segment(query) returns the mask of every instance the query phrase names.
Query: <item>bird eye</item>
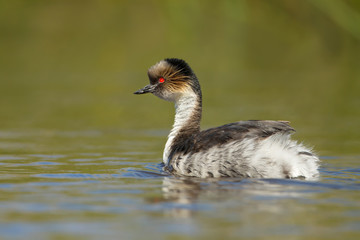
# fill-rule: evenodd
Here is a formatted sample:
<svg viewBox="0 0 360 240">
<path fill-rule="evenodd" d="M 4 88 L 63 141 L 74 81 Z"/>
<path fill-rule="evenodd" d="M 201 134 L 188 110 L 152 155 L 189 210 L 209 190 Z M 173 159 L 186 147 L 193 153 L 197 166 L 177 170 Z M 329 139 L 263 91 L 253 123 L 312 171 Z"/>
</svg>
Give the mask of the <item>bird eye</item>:
<svg viewBox="0 0 360 240">
<path fill-rule="evenodd" d="M 160 83 L 164 83 L 165 81 L 165 79 L 161 77 L 162 78 L 159 78 L 158 82 Z"/>
</svg>

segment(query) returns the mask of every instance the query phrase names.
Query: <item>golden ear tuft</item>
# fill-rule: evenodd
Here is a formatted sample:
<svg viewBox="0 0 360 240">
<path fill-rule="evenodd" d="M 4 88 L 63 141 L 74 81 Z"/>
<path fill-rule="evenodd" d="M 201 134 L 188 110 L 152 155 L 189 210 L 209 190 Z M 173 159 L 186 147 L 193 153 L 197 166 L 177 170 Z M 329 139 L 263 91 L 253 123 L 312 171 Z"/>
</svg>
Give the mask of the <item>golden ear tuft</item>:
<svg viewBox="0 0 360 240">
<path fill-rule="evenodd" d="M 186 81 L 176 81 L 170 80 L 172 81 L 168 81 L 166 86 L 169 91 L 176 92 L 186 92 L 190 86 Z"/>
</svg>

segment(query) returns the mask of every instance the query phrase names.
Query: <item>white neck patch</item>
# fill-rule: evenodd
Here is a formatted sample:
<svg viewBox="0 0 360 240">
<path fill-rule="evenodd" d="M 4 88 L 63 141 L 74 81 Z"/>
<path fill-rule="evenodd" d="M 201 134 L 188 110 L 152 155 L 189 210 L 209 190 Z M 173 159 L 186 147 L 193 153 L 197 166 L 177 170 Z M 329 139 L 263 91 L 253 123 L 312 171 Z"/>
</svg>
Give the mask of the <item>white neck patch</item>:
<svg viewBox="0 0 360 240">
<path fill-rule="evenodd" d="M 190 91 L 182 95 L 175 103 L 175 109 L 176 111 L 174 124 L 170 133 L 168 136 L 168 139 L 165 145 L 165 148 L 163 154 L 163 162 L 167 165 L 169 161 L 169 157 L 171 149 L 170 149 L 174 139 L 177 135 L 182 127 L 186 125 L 192 114 L 195 108 L 197 107 L 198 103 L 198 97 L 194 92 Z"/>
</svg>

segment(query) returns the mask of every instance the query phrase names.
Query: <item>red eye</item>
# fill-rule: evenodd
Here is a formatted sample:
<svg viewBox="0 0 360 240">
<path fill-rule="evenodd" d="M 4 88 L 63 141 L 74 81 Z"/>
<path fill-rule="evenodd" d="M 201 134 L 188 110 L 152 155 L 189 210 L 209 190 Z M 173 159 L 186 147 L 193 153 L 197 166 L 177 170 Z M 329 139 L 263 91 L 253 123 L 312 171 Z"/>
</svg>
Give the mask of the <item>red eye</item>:
<svg viewBox="0 0 360 240">
<path fill-rule="evenodd" d="M 160 82 L 158 83 L 164 83 L 165 81 L 165 79 L 161 77 L 161 79 L 160 77 L 158 81 Z"/>
</svg>

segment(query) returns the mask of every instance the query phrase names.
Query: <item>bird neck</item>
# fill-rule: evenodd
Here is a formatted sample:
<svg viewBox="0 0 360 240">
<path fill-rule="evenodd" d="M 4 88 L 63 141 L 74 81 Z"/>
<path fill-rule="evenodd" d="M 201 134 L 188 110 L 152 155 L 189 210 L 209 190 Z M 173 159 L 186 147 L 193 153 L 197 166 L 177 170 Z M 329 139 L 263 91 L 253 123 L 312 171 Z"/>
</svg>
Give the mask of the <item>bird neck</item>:
<svg viewBox="0 0 360 240">
<path fill-rule="evenodd" d="M 171 130 L 166 143 L 164 151 L 163 160 L 166 165 L 169 163 L 170 159 L 169 159 L 174 145 L 184 141 L 188 141 L 196 134 L 200 132 L 200 125 L 202 110 L 202 99 L 201 94 L 196 94 L 193 92 L 182 96 L 175 102 L 175 109 L 176 111 L 174 124 Z"/>
</svg>

